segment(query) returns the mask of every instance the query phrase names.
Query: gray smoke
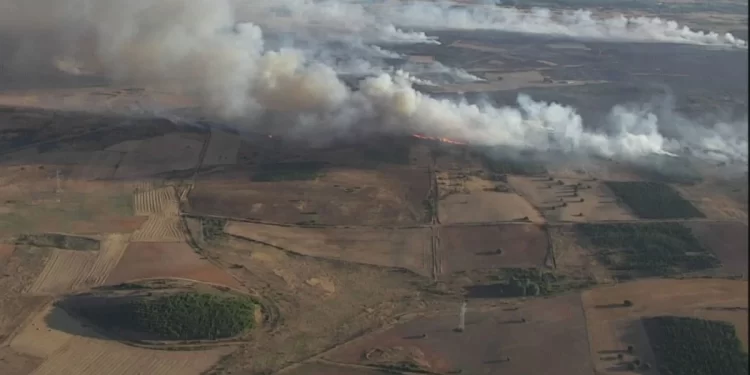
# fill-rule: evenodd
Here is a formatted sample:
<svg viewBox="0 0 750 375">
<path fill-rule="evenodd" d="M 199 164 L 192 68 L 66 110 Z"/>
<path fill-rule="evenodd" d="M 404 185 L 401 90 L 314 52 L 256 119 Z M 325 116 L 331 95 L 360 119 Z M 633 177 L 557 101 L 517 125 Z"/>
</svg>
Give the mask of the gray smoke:
<svg viewBox="0 0 750 375">
<path fill-rule="evenodd" d="M 284 0 L 272 7 L 256 2 L 221 0 L 30 0 L 23 2 L 1 0 L 0 32 L 14 31 L 19 38 L 26 29 L 57 43 L 48 59 L 71 73 L 96 72 L 123 84 L 165 88 L 195 96 L 205 111 L 227 119 L 245 119 L 249 123 L 269 113 L 283 114 L 285 130 L 290 132 L 341 133 L 364 127 L 376 132 L 421 133 L 429 136 L 446 137 L 476 144 L 631 159 L 653 154 L 672 155 L 688 151 L 714 158 L 719 157 L 713 150 L 728 152 L 730 157 L 747 163 L 747 135 L 742 141 L 725 123 L 702 127 L 692 123 L 683 125 L 695 130 L 682 130 L 665 135 L 659 128 L 669 119 L 651 111 L 620 106 L 613 108 L 603 131 L 595 130 L 603 126 L 584 126 L 582 117 L 573 108 L 555 103 L 536 102 L 527 96 L 519 96 L 517 107 L 498 107 L 430 97 L 413 89 L 412 84 L 419 81 L 407 72 L 386 67 L 374 55 L 388 54 L 371 46 L 368 41 L 384 40 L 403 41 L 412 38 L 419 42 L 431 40 L 423 34 L 400 30 L 397 26 L 407 24 L 409 12 L 376 11 L 357 4 Z M 342 82 L 338 75 L 346 66 L 325 51 L 331 41 L 339 41 L 350 51 L 359 51 L 348 67 L 370 75 L 354 90 Z M 318 41 L 295 37 L 312 31 L 326 36 Z M 265 27 L 278 36 L 270 44 L 264 37 Z M 275 18 L 287 19 L 286 23 L 272 23 Z M 329 33 L 325 22 L 337 26 Z M 566 23 L 568 28 L 588 22 Z M 525 18 L 519 16 L 514 22 L 524 23 Z M 748 129 L 746 121 L 736 129 Z M 414 14 L 412 23 L 422 22 Z M 346 16 L 352 16 L 347 22 L 340 21 Z"/>
</svg>

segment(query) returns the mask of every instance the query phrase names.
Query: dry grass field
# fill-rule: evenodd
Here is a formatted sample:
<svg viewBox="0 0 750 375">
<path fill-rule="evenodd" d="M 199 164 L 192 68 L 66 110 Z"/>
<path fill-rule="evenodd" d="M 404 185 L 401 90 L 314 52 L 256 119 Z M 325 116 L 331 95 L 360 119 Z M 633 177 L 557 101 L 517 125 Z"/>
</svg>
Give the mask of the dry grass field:
<svg viewBox="0 0 750 375">
<path fill-rule="evenodd" d="M 354 228 L 344 229 L 322 228 L 298 228 L 240 222 L 229 222 L 224 231 L 232 235 L 272 245 L 294 253 L 336 260 L 388 267 L 404 268 L 422 274 L 427 274 L 431 268 L 430 251 L 430 230 L 426 228 L 403 229 Z"/>
<path fill-rule="evenodd" d="M 504 268 L 530 268 L 543 266 L 547 251 L 548 243 L 544 230 L 537 225 L 529 224 L 504 224 L 506 225 L 441 227 L 439 232 L 442 272 L 447 275 L 458 272 L 483 269 Z M 496 252 L 501 249 L 501 253 Z"/>
<path fill-rule="evenodd" d="M 115 266 L 119 261 L 128 243 L 128 235 L 114 234 L 107 236 L 102 242 L 99 251 L 91 251 L 52 249 L 50 257 L 46 261 L 45 267 L 29 287 L 27 292 L 31 294 L 54 295 L 70 292 L 101 285 Z"/>
<path fill-rule="evenodd" d="M 544 222 L 544 219 L 535 208 L 522 197 L 511 191 L 505 183 L 486 180 L 475 176 L 469 176 L 461 172 L 442 172 L 437 175 L 439 194 L 439 205 L 438 210 L 440 222 L 444 224 L 513 221 L 519 221 Z M 504 191 L 494 191 L 498 186 L 502 187 Z"/>
<path fill-rule="evenodd" d="M 616 356 L 630 345 L 636 348 L 636 356 L 646 362 L 654 363 L 653 354 L 649 345 L 646 333 L 639 318 L 651 316 L 670 315 L 696 317 L 712 320 L 726 321 L 734 325 L 746 351 L 748 346 L 748 328 L 747 319 L 748 297 L 748 282 L 737 280 L 707 279 L 685 279 L 683 280 L 643 280 L 613 286 L 597 288 L 584 292 L 582 296 L 583 304 L 585 310 L 592 357 L 597 371 L 603 374 L 620 374 L 626 371 Z M 621 306 L 626 299 L 632 301 L 633 307 Z"/>
<path fill-rule="evenodd" d="M 695 222 L 684 224 L 689 227 L 702 244 L 712 251 L 718 257 L 722 264 L 723 269 L 732 274 L 748 276 L 748 227 L 746 223 L 736 222 Z"/>
<path fill-rule="evenodd" d="M 731 220 L 744 222 L 746 225 L 748 221 L 747 211 L 735 200 L 726 195 L 722 191 L 723 189 L 711 183 L 702 183 L 691 186 L 679 185 L 675 187 L 684 198 L 688 200 L 694 205 L 710 219 L 723 220 Z"/>
<path fill-rule="evenodd" d="M 616 220 L 633 220 L 634 217 L 626 207 L 616 202 L 616 196 L 599 180 L 593 180 L 589 178 L 553 178 L 553 180 L 537 177 L 510 176 L 508 180 L 511 187 L 543 213 L 547 220 L 554 221 L 572 221 L 576 222 Z"/>
<path fill-rule="evenodd" d="M 273 182 L 252 182 L 252 170 L 235 168 L 221 173 L 202 175 L 189 195 L 189 204 L 192 213 L 244 218 L 250 218 L 282 223 L 308 223 L 338 225 L 405 225 L 425 222 L 424 200 L 429 190 L 429 179 L 426 171 L 394 168 L 370 170 L 342 169 L 324 170 L 323 175 L 311 180 L 296 180 Z"/>
</svg>

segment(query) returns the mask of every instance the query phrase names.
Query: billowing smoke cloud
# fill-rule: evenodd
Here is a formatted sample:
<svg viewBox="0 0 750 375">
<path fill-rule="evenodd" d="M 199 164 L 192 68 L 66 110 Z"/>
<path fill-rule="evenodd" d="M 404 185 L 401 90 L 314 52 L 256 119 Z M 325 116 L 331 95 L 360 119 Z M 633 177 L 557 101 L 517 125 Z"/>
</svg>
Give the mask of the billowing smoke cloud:
<svg viewBox="0 0 750 375">
<path fill-rule="evenodd" d="M 709 32 L 694 31 L 673 21 L 667 21 L 659 18 L 618 16 L 607 18 L 596 18 L 592 12 L 584 10 L 567 11 L 556 13 L 548 9 L 536 8 L 527 11 L 514 8 L 486 7 L 450 7 L 445 4 L 417 2 L 390 8 L 384 8 L 383 12 L 387 13 L 389 20 L 398 26 L 431 29 L 480 29 L 537 34 L 559 35 L 568 37 L 637 42 L 663 42 L 708 45 L 730 46 L 746 48 L 746 41 L 736 38 L 731 33 L 721 34 Z"/>
<path fill-rule="evenodd" d="M 648 17 L 627 17 L 620 15 L 603 18 L 585 10 L 555 12 L 544 8 L 534 8 L 530 10 L 523 10 L 511 7 L 485 6 L 457 6 L 451 2 L 418 1 L 403 2 L 393 1 L 373 4 L 349 3 L 338 0 L 282 0 L 274 2 L 273 12 L 256 5 L 252 10 L 265 14 L 266 23 L 276 23 L 272 16 L 284 14 L 286 22 L 292 22 L 302 31 L 313 25 L 336 25 L 341 30 L 362 34 L 363 30 L 379 30 L 381 35 L 394 34 L 393 39 L 413 42 L 428 39 L 424 34 L 402 31 L 406 29 L 439 29 L 490 30 L 551 35 L 613 41 L 682 43 L 689 44 L 726 46 L 746 48 L 746 41 L 736 38 L 732 34 L 696 31 L 672 21 Z M 376 35 L 370 32 L 371 40 Z M 397 37 L 394 33 L 404 34 Z"/>
<path fill-rule="evenodd" d="M 730 150 L 734 157 L 747 162 L 747 153 L 742 154 L 742 145 L 723 124 L 691 134 L 681 133 L 665 136 L 660 129 L 662 119 L 652 112 L 621 107 L 614 107 L 603 132 L 584 125 L 582 118 L 573 108 L 554 103 L 537 102 L 526 96 L 519 96 L 517 107 L 496 107 L 489 104 L 478 105 L 430 97 L 411 88 L 415 79 L 407 73 L 377 66 L 370 57 L 386 52 L 368 46 L 368 42 L 392 31 L 400 35 L 418 35 L 400 31 L 395 27 L 407 23 L 406 8 L 391 22 L 381 14 L 368 13 L 361 5 L 327 2 L 283 1 L 281 5 L 300 4 L 295 13 L 273 8 L 289 20 L 283 27 L 286 37 L 278 38 L 271 44 L 264 38 L 265 26 L 273 16 L 271 7 L 254 2 L 222 0 L 29 0 L 25 2 L 1 0 L 0 32 L 31 25 L 60 43 L 51 59 L 72 71 L 97 71 L 118 82 L 134 85 L 169 87 L 199 97 L 203 110 L 228 119 L 242 119 L 249 123 L 269 113 L 279 114 L 286 120 L 278 124 L 290 132 L 341 133 L 364 127 L 373 132 L 422 133 L 426 135 L 453 138 L 471 143 L 522 149 L 548 150 L 623 158 L 633 158 L 653 154 L 670 155 L 683 152 L 685 147 L 708 155 L 710 149 Z M 357 67 L 371 74 L 353 90 L 339 78 L 340 68 L 321 52 L 327 42 L 337 40 L 354 50 L 361 48 Z M 339 20 L 341 14 L 353 16 L 347 23 L 333 23 L 352 33 L 333 31 L 319 43 L 308 43 L 302 49 L 290 42 L 300 30 L 324 32 L 325 28 L 315 22 Z M 568 26 L 586 24 L 580 20 L 555 24 Z M 599 21 L 592 21 L 592 30 L 601 30 Z M 278 35 L 279 25 L 267 27 Z M 512 22 L 523 24 L 523 16 Z"/>
</svg>

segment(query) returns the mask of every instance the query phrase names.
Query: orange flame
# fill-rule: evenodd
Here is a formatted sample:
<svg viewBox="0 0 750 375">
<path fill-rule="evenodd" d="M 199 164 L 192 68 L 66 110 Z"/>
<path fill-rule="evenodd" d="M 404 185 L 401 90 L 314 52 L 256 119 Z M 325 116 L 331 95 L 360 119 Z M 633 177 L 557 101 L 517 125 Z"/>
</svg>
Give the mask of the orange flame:
<svg viewBox="0 0 750 375">
<path fill-rule="evenodd" d="M 412 134 L 412 136 L 419 139 L 428 140 L 438 141 L 443 143 L 459 145 L 466 145 L 467 143 L 454 140 L 446 138 L 435 137 L 431 137 L 420 134 Z"/>
</svg>

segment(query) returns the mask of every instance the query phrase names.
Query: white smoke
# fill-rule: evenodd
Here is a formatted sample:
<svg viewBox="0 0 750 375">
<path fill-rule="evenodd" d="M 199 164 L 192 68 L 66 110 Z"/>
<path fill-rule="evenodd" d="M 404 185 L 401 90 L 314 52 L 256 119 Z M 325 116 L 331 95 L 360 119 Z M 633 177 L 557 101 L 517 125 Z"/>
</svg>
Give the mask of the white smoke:
<svg viewBox="0 0 750 375">
<path fill-rule="evenodd" d="M 549 150 L 624 158 L 634 158 L 651 154 L 677 154 L 685 148 L 705 153 L 709 149 L 731 150 L 735 157 L 747 162 L 747 154 L 723 125 L 707 129 L 697 136 L 684 134 L 667 137 L 660 130 L 660 118 L 654 113 L 615 106 L 606 126 L 607 132 L 592 130 L 603 126 L 584 126 L 582 118 L 573 108 L 555 103 L 537 102 L 526 96 L 518 97 L 518 107 L 497 107 L 487 104 L 478 105 L 427 96 L 412 88 L 412 84 L 420 81 L 408 73 L 372 64 L 368 54 L 383 54 L 382 50 L 365 48 L 354 66 L 373 76 L 360 82 L 358 90 L 351 90 L 337 75 L 338 66 L 314 51 L 324 45 L 312 43 L 303 48 L 269 48 L 264 39 L 263 23 L 247 20 L 270 17 L 270 7 L 248 2 L 224 0 L 28 0 L 19 8 L 6 7 L 0 30 L 7 30 L 9 25 L 22 28 L 28 20 L 40 21 L 33 27 L 44 28 L 62 42 L 61 47 L 76 61 L 94 61 L 85 70 L 96 69 L 114 80 L 132 85 L 169 87 L 198 97 L 204 109 L 225 118 L 255 119 L 269 113 L 281 113 L 290 132 L 344 132 L 366 126 L 372 131 L 411 133 L 453 138 L 476 144 L 540 150 Z M 348 14 L 356 16 L 347 23 L 339 22 L 342 29 L 356 31 L 353 35 L 338 39 L 339 32 L 333 32 L 328 40 L 344 40 L 348 46 L 367 46 L 366 39 L 380 34 L 371 30 L 399 31 L 395 26 L 409 19 L 405 13 L 393 18 L 394 22 L 380 21 L 359 5 L 325 2 L 317 9 L 305 1 L 285 0 L 283 4 L 301 4 L 301 12 L 282 15 L 291 20 L 284 27 L 290 30 L 311 30 L 314 22 L 333 22 Z M 562 28 L 586 23 L 584 17 Z"/>
<path fill-rule="evenodd" d="M 443 29 L 488 30 L 550 35 L 613 41 L 646 42 L 660 42 L 724 46 L 747 48 L 747 43 L 729 33 L 722 34 L 692 30 L 673 21 L 647 17 L 627 17 L 622 15 L 599 17 L 587 10 L 553 12 L 544 8 L 534 8 L 527 10 L 510 7 L 486 6 L 457 6 L 453 3 L 437 1 L 391 1 L 373 4 L 349 2 L 338 0 L 280 0 L 272 2 L 274 7 L 242 2 L 242 19 L 259 20 L 264 28 L 273 29 L 292 22 L 296 30 L 307 30 L 311 27 L 325 25 L 329 34 L 332 28 L 340 32 L 365 37 L 372 41 L 389 39 L 394 41 L 415 42 L 428 42 L 432 40 L 422 32 L 408 31 L 406 29 Z"/>
<path fill-rule="evenodd" d="M 696 31 L 672 21 L 646 17 L 626 17 L 622 15 L 606 18 L 598 18 L 590 11 L 584 10 L 556 12 L 543 8 L 534 8 L 529 11 L 503 7 L 451 7 L 444 3 L 435 3 L 417 2 L 397 6 L 382 8 L 381 12 L 387 14 L 387 18 L 397 26 L 431 29 L 482 29 L 537 34 L 558 35 L 570 37 L 618 41 L 645 42 L 663 42 L 708 45 L 730 46 L 746 48 L 746 41 L 739 39 L 728 33 L 724 34 Z"/>
</svg>

